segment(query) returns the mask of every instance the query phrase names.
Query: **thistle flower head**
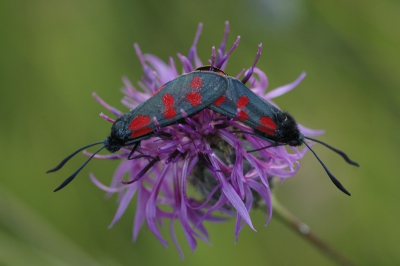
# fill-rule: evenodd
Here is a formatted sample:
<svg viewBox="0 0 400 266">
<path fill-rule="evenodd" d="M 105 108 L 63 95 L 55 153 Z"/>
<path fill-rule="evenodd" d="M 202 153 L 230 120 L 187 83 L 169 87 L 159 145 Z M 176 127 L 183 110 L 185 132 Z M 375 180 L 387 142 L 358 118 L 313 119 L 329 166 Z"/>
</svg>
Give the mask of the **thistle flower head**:
<svg viewBox="0 0 400 266">
<path fill-rule="evenodd" d="M 119 207 L 110 226 L 114 225 L 121 217 L 134 197 L 137 196 L 133 232 L 133 240 L 137 239 L 140 230 L 145 223 L 163 245 L 168 245 L 158 227 L 166 220 L 170 220 L 170 232 L 175 245 L 182 256 L 182 252 L 175 235 L 173 223 L 177 220 L 181 224 L 188 243 L 192 251 L 196 248 L 198 238 L 208 243 L 209 238 L 204 222 L 222 222 L 232 216 L 236 219 L 235 229 L 236 241 L 241 230 L 246 224 L 255 231 L 249 213 L 252 208 L 263 205 L 268 216 L 266 225 L 272 216 L 271 189 L 271 178 L 283 180 L 294 175 L 300 167 L 299 161 L 307 150 L 294 147 L 275 146 L 265 149 L 260 148 L 271 146 L 269 142 L 251 134 L 244 134 L 253 130 L 246 125 L 205 108 L 193 116 L 189 116 L 182 110 L 183 120 L 178 123 L 158 129 L 155 136 L 140 143 L 134 154 L 130 155 L 132 147 L 123 147 L 118 154 L 102 155 L 95 154 L 95 158 L 106 159 L 121 159 L 121 163 L 116 170 L 110 185 L 106 186 L 101 183 L 91 174 L 92 181 L 109 195 L 118 194 Z M 181 74 L 188 73 L 204 65 L 197 54 L 197 43 L 202 30 L 200 23 L 193 43 L 187 56 L 177 54 L 183 70 L 179 73 L 173 58 L 167 63 L 153 55 L 142 53 L 138 44 L 133 45 L 143 68 L 144 75 L 138 83 L 139 89 L 132 85 L 128 79 L 124 78 L 123 97 L 122 102 L 130 111 L 151 97 L 163 84 L 176 78 Z M 261 54 L 262 45 L 259 45 L 255 61 L 249 68 L 238 71 L 237 77 L 252 90 L 271 104 L 276 105 L 270 100 L 291 90 L 298 85 L 305 76 L 304 72 L 293 82 L 266 93 L 268 85 L 267 75 L 255 66 Z M 224 70 L 232 53 L 239 44 L 239 36 L 228 51 L 225 49 L 230 25 L 226 23 L 225 33 L 221 44 L 218 49 L 212 48 L 211 58 L 208 62 L 211 66 Z M 95 94 L 92 95 L 117 118 L 125 113 L 108 105 Z M 300 133 L 311 136 L 321 134 L 323 131 L 314 131 L 299 125 Z M 115 120 L 101 113 L 104 119 L 113 123 Z M 129 155 L 133 160 L 125 160 Z M 261 149 L 252 153 L 247 151 Z M 190 194 L 191 186 L 195 192 Z"/>
</svg>

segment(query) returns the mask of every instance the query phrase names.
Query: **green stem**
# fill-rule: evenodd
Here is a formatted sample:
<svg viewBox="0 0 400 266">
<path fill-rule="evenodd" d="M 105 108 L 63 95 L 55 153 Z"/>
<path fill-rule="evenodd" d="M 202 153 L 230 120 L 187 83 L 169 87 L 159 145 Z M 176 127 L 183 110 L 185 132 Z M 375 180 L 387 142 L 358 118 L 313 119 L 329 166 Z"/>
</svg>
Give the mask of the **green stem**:
<svg viewBox="0 0 400 266">
<path fill-rule="evenodd" d="M 336 262 L 341 265 L 349 266 L 353 266 L 358 265 L 351 261 L 343 255 L 337 251 L 333 249 L 330 245 L 317 236 L 308 226 L 295 216 L 288 210 L 277 200 L 275 196 L 272 196 L 273 206 L 273 217 L 277 218 L 286 225 L 287 225 L 317 248 L 324 254 Z"/>
</svg>

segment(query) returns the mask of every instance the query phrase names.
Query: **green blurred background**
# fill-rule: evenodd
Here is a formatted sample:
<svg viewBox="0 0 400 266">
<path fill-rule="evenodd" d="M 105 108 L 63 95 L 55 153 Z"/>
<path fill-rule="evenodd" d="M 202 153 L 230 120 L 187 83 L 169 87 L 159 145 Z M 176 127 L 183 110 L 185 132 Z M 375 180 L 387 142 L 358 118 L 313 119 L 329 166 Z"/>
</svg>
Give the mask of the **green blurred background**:
<svg viewBox="0 0 400 266">
<path fill-rule="evenodd" d="M 142 230 L 136 243 L 131 241 L 134 204 L 112 229 L 107 229 L 117 208 L 116 199 L 105 200 L 103 192 L 94 186 L 87 176 L 92 171 L 102 182 L 108 183 L 118 162 L 93 160 L 68 187 L 57 193 L 51 191 L 84 162 L 85 157 L 79 154 L 59 172 L 48 176 L 44 173 L 79 146 L 105 139 L 111 127 L 97 115 L 105 111 L 90 95 L 95 91 L 109 103 L 123 110 L 120 100 L 121 77 L 127 75 L 134 85 L 143 73 L 132 46 L 137 41 L 144 53 L 152 53 L 166 60 L 178 52 L 187 54 L 199 22 L 205 23 L 198 47 L 203 62 L 209 57 L 212 45 L 218 46 L 222 38 L 225 20 L 231 23 L 229 46 L 239 34 L 243 39 L 232 57 L 227 72 L 233 74 L 252 63 L 259 43 L 263 43 L 263 54 L 257 66 L 267 73 L 272 88 L 291 82 L 304 70 L 308 75 L 298 88 L 276 100 L 280 107 L 291 112 L 299 123 L 315 129 L 326 129 L 326 134 L 318 138 L 345 151 L 362 166 L 358 169 L 345 164 L 340 157 L 318 144 L 314 148 L 329 168 L 353 195 L 349 198 L 335 188 L 311 153 L 307 155 L 298 174 L 285 182 L 276 193 L 281 202 L 333 246 L 361 265 L 394 265 L 400 263 L 399 238 L 400 202 L 398 165 L 399 161 L 400 69 L 400 2 L 387 0 L 375 1 L 258 0 L 248 1 L 105 1 L 1 1 L 0 12 L 1 169 L 0 190 L 0 265 L 174 265 L 245 265 L 336 265 L 274 218 L 265 228 L 265 216 L 260 210 L 250 213 L 258 233 L 246 227 L 240 235 L 239 242 L 234 244 L 234 220 L 224 224 L 207 224 L 212 246 L 200 242 L 195 252 L 191 253 L 180 230 L 178 236 L 185 253 L 185 261 L 181 261 L 173 245 L 165 250 L 148 229 Z M 170 241 L 168 225 L 162 232 Z"/>
</svg>

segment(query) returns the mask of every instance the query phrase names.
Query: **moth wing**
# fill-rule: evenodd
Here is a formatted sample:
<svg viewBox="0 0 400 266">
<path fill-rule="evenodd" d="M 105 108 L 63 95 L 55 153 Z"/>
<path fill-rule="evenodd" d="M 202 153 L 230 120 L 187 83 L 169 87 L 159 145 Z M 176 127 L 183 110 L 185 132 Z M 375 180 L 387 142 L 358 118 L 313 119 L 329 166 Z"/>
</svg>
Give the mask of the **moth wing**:
<svg viewBox="0 0 400 266">
<path fill-rule="evenodd" d="M 156 118 L 160 127 L 165 127 L 183 118 L 181 110 L 184 110 L 188 116 L 193 115 L 203 109 L 206 108 L 222 95 L 228 89 L 228 77 L 212 72 L 202 72 L 197 71 L 182 75 L 160 87 L 153 96 L 126 115 L 126 121 L 125 128 L 131 132 L 131 139 L 140 138 L 150 133 L 156 129 L 154 122 L 154 118 Z"/>
<path fill-rule="evenodd" d="M 275 118 L 281 111 L 271 104 L 253 92 L 240 81 L 229 76 L 229 87 L 222 97 L 226 97 L 224 99 L 220 98 L 209 107 L 211 109 L 219 113 L 232 118 L 237 115 L 238 120 L 254 129 L 259 130 L 270 135 L 274 135 L 274 131 L 277 127 L 275 120 Z"/>
</svg>

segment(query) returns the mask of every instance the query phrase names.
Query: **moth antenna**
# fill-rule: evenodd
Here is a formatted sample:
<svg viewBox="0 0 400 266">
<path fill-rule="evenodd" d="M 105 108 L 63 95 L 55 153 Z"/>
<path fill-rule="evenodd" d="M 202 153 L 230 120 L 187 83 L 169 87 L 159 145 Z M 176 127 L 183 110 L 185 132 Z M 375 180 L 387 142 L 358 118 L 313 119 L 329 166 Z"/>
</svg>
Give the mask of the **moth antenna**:
<svg viewBox="0 0 400 266">
<path fill-rule="evenodd" d="M 88 160 L 80 167 L 69 177 L 60 185 L 53 191 L 56 192 L 61 189 L 63 188 L 71 182 L 76 176 L 86 165 L 93 157 L 103 149 L 107 146 L 103 146 L 90 156 Z M 79 150 L 74 153 L 76 153 L 81 150 L 84 148 L 82 148 Z M 92 146 L 96 144 L 91 145 Z M 99 144 L 98 142 L 97 144 Z"/>
<path fill-rule="evenodd" d="M 326 143 L 319 140 L 308 137 L 303 137 L 309 140 L 314 141 L 321 144 L 338 154 L 349 164 L 359 167 L 359 165 L 358 163 L 351 160 L 344 152 L 337 149 L 327 144 Z"/>
<path fill-rule="evenodd" d="M 102 141 L 100 142 L 98 142 L 87 145 L 77 150 L 68 156 L 63 160 L 59 163 L 59 165 L 54 168 L 47 171 L 46 173 L 49 173 L 57 171 L 63 167 L 66 162 L 67 162 L 74 156 L 81 151 L 87 148 L 100 144 L 104 144 L 104 142 Z"/>
<path fill-rule="evenodd" d="M 344 187 L 330 172 L 325 165 L 313 150 L 306 142 L 307 141 L 302 140 L 302 141 L 314 155 L 316 158 L 320 163 L 325 170 L 328 175 L 333 183 L 334 183 L 337 188 L 346 194 L 350 196 L 352 195 L 344 188 Z M 309 139 L 308 137 L 307 139 Z"/>
</svg>

